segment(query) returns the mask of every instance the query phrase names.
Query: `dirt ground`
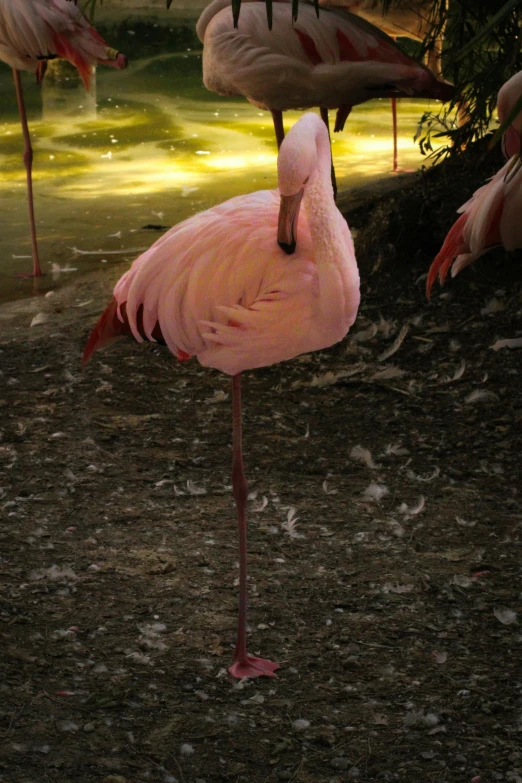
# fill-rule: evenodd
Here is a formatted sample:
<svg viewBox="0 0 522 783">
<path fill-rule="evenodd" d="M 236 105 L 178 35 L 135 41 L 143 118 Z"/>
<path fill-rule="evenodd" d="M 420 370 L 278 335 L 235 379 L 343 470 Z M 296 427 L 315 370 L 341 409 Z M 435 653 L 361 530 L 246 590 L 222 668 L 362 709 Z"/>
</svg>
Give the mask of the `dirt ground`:
<svg viewBox="0 0 522 783">
<path fill-rule="evenodd" d="M 16 303 L 1 309 L 0 655 L 0 780 L 6 783 L 218 783 L 401 781 L 412 783 L 522 782 L 521 570 L 520 553 L 522 519 L 520 469 L 521 426 L 520 351 L 491 346 L 498 340 L 522 335 L 521 279 L 515 261 L 495 252 L 425 301 L 423 275 L 472 179 L 483 180 L 485 167 L 473 166 L 411 177 L 393 194 L 351 207 L 362 271 L 362 303 L 359 319 L 342 345 L 244 376 L 245 457 L 249 483 L 250 649 L 282 664 L 277 679 L 236 682 L 227 673 L 235 638 L 237 549 L 230 475 L 231 422 L 228 378 L 191 362 L 179 364 L 162 348 L 123 341 L 80 370 L 81 350 L 117 273 L 85 279 L 53 296 Z M 446 198 L 443 190 L 453 178 L 456 194 Z"/>
</svg>

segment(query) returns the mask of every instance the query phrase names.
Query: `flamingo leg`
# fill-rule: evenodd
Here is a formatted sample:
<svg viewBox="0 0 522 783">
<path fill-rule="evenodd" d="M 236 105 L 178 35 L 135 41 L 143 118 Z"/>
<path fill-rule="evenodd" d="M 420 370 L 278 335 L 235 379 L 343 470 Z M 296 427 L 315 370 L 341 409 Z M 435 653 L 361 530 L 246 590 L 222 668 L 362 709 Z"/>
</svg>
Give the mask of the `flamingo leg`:
<svg viewBox="0 0 522 783">
<path fill-rule="evenodd" d="M 397 173 L 398 167 L 398 158 L 397 121 L 397 100 L 394 96 L 391 99 L 392 116 L 393 128 L 393 166 L 392 171 Z"/>
<path fill-rule="evenodd" d="M 233 461 L 232 474 L 233 492 L 236 504 L 239 536 L 239 607 L 237 640 L 234 653 L 234 661 L 229 670 L 230 674 L 239 679 L 244 677 L 275 676 L 274 671 L 281 667 L 277 664 L 261 658 L 254 657 L 247 655 L 246 636 L 247 590 L 247 540 L 246 507 L 248 495 L 248 486 L 244 473 L 242 451 L 241 389 L 241 374 L 236 374 L 232 379 L 233 433 Z"/>
<path fill-rule="evenodd" d="M 24 152 L 23 157 L 26 170 L 29 211 L 31 231 L 33 266 L 33 271 L 32 276 L 37 277 L 43 276 L 40 266 L 37 243 L 34 210 L 32 179 L 32 171 L 33 153 L 28 126 L 20 72 L 13 68 L 13 74 L 24 140 Z"/>
<path fill-rule="evenodd" d="M 328 109 L 325 107 L 320 107 L 320 114 L 323 121 L 327 129 L 330 142 L 330 150 L 331 148 L 331 138 L 329 122 Z M 334 199 L 336 198 L 338 189 L 337 188 L 336 176 L 333 161 L 333 154 L 331 153 L 332 162 L 331 163 L 331 178 L 334 195 Z"/>
<path fill-rule="evenodd" d="M 285 136 L 282 114 L 282 110 L 271 110 L 278 149 L 280 148 Z"/>
</svg>

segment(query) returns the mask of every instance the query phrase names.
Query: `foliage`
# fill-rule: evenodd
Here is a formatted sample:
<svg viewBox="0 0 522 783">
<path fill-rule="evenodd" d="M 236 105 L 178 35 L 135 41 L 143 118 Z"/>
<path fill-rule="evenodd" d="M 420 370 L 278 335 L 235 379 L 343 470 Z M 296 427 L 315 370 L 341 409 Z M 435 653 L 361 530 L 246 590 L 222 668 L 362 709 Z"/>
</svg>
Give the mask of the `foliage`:
<svg viewBox="0 0 522 783">
<path fill-rule="evenodd" d="M 434 0 L 431 15 L 434 25 L 429 35 L 422 45 L 423 52 L 429 49 L 440 32 L 444 30 L 443 69 L 444 77 L 456 86 L 456 98 L 453 105 L 443 105 L 438 113 L 431 112 L 424 115 L 421 121 L 418 134 L 421 150 L 428 153 L 432 151 L 432 141 L 445 138 L 446 142 L 436 156 L 444 155 L 452 151 L 458 152 L 473 140 L 482 137 L 488 130 L 495 110 L 498 90 L 506 80 L 522 68 L 520 21 L 522 9 L 522 0 L 448 0 Z"/>
</svg>

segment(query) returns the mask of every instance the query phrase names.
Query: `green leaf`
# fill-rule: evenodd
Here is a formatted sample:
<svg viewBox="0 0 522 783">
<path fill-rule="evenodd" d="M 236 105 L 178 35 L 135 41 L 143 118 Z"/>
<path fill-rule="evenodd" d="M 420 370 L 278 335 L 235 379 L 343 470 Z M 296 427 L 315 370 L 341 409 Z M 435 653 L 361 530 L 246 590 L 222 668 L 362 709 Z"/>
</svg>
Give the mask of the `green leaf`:
<svg viewBox="0 0 522 783">
<path fill-rule="evenodd" d="M 506 117 L 504 121 L 496 131 L 488 145 L 488 149 L 492 149 L 512 123 L 522 110 L 522 94 L 515 103 L 513 107 Z"/>
<path fill-rule="evenodd" d="M 467 43 L 455 58 L 455 61 L 459 61 L 475 49 L 477 45 L 483 41 L 499 22 L 501 20 L 513 9 L 522 4 L 522 0 L 508 0 L 504 5 L 479 32 L 472 40 Z"/>
</svg>

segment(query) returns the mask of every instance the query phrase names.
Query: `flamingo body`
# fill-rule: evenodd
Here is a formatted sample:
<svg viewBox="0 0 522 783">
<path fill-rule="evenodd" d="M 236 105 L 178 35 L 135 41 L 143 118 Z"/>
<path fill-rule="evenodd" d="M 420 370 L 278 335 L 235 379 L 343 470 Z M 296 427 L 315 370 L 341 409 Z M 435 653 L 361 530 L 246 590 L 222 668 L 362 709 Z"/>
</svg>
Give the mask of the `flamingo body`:
<svg viewBox="0 0 522 783">
<path fill-rule="evenodd" d="M 519 114 L 505 133 L 502 142 L 503 152 L 511 159 L 457 211 L 462 214 L 448 233 L 441 249 L 433 261 L 428 274 L 426 290 L 428 298 L 437 275 L 442 285 L 451 267 L 451 276 L 455 275 L 493 247 L 501 245 L 509 251 L 522 247 L 522 168 L 520 164 L 522 115 Z M 504 85 L 499 92 L 497 105 L 500 122 L 506 118 L 522 91 L 522 72 L 519 72 Z"/>
<path fill-rule="evenodd" d="M 214 0 L 203 12 L 197 24 L 197 32 L 204 45 L 203 58 L 203 80 L 207 88 L 223 95 L 244 95 L 253 105 L 270 110 L 304 109 L 318 106 L 330 109 L 355 105 L 376 97 L 390 97 L 408 94 L 445 100 L 451 97 L 452 87 L 437 81 L 430 71 L 404 54 L 391 38 L 363 19 L 339 10 L 323 9 L 317 19 L 313 6 L 309 3 L 301 4 L 297 21 L 292 21 L 291 4 L 285 0 L 273 4 L 273 31 L 267 28 L 265 3 L 260 0 L 247 0 L 242 7 L 238 28 L 234 28 L 229 0 Z"/>
<path fill-rule="evenodd" d="M 240 543 L 240 592 L 238 636 L 231 673 L 234 677 L 272 676 L 278 665 L 246 654 L 246 502 L 248 490 L 242 466 L 239 374 L 244 370 L 267 365 L 331 345 L 344 337 L 356 317 L 359 301 L 359 278 L 350 231 L 334 203 L 330 174 L 330 144 L 325 124 L 314 114 L 306 114 L 295 124 L 281 146 L 278 161 L 279 191 L 262 191 L 234 198 L 192 217 L 170 230 L 136 261 L 115 286 L 114 297 L 91 334 L 84 353 L 84 363 L 100 347 L 123 335 L 165 343 L 180 360 L 196 356 L 202 365 L 214 367 L 232 376 L 233 426 L 233 490 L 237 508 Z M 297 223 L 301 198 L 304 213 Z"/>
<path fill-rule="evenodd" d="M 201 364 L 216 368 L 230 375 L 292 358 L 299 354 L 328 347 L 344 337 L 355 318 L 359 301 L 359 281 L 351 236 L 345 220 L 332 203 L 320 206 L 320 215 L 314 214 L 317 207 L 310 195 L 315 190 L 313 181 L 305 191 L 295 253 L 288 257 L 275 240 L 278 225 L 279 197 L 278 191 L 261 191 L 235 197 L 175 226 L 134 262 L 131 268 L 119 281 L 114 291 L 117 308 L 125 304 L 125 318 L 121 317 L 121 309 L 113 311 L 113 321 L 106 320 L 99 334 L 94 333 L 87 349 L 88 355 L 121 329 L 128 331 L 139 341 L 161 339 L 175 355 L 196 356 Z M 327 233 L 318 235 L 317 224 L 319 216 L 327 223 Z M 296 132 L 303 139 L 303 131 L 315 125 L 307 114 L 305 129 L 300 125 Z M 334 259 L 323 262 L 322 254 Z"/>
<path fill-rule="evenodd" d="M 90 90 L 91 66 L 97 64 L 109 65 L 116 68 L 125 68 L 127 63 L 125 56 L 110 48 L 90 23 L 74 0 L 0 0 L 0 58 L 14 69 L 38 72 L 38 64 L 48 59 L 59 57 L 68 60 L 77 67 L 87 89 Z"/>
</svg>

